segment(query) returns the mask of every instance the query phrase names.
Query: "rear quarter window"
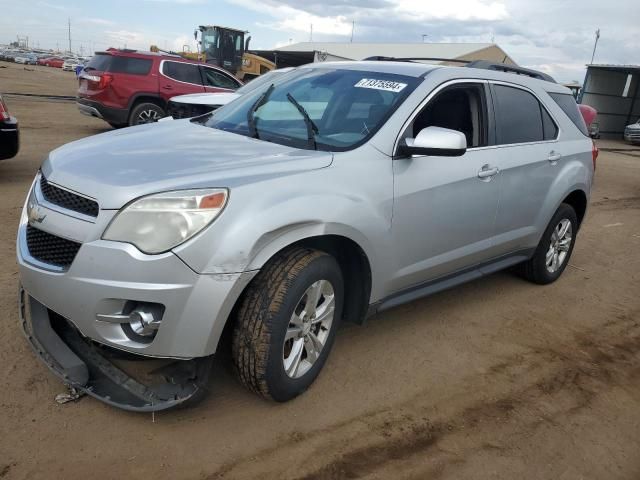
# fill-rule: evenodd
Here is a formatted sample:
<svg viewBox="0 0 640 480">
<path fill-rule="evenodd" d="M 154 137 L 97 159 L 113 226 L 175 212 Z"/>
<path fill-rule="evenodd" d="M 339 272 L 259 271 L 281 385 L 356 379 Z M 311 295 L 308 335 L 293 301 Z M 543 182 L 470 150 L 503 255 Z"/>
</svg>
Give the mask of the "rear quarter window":
<svg viewBox="0 0 640 480">
<path fill-rule="evenodd" d="M 85 69 L 94 69 L 100 71 L 106 72 L 139 75 L 147 75 L 151 69 L 152 63 L 151 59 L 124 57 L 105 54 L 99 54 L 92 57 L 92 58 Z"/>
<path fill-rule="evenodd" d="M 553 99 L 569 118 L 583 135 L 589 136 L 588 130 L 583 118 L 579 110 L 576 102 L 574 98 L 571 94 L 564 94 L 548 92 L 549 96 Z"/>
</svg>

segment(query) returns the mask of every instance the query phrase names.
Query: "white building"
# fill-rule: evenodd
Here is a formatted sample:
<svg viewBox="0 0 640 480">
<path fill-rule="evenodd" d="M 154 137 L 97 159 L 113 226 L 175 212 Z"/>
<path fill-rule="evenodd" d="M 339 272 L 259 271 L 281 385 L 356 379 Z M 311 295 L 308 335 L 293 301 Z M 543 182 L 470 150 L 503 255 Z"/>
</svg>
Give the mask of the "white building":
<svg viewBox="0 0 640 480">
<path fill-rule="evenodd" d="M 275 62 L 278 67 L 297 66 L 308 63 L 323 61 L 348 60 L 362 60 L 366 58 L 376 56 L 400 58 L 421 58 L 452 59 L 465 61 L 484 60 L 511 65 L 517 65 L 515 61 L 497 45 L 492 43 L 353 43 L 331 42 L 302 42 L 289 45 L 272 50 L 262 50 L 253 52 Z M 431 61 L 435 63 L 448 63 L 446 62 Z"/>
</svg>

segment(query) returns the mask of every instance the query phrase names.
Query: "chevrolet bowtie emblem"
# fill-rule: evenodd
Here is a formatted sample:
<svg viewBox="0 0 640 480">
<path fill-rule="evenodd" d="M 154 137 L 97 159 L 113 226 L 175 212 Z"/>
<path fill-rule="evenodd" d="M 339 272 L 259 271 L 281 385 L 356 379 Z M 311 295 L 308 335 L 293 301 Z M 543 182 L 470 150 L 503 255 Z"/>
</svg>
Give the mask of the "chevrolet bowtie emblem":
<svg viewBox="0 0 640 480">
<path fill-rule="evenodd" d="M 35 201 L 31 200 L 28 204 L 27 211 L 29 223 L 33 224 L 34 223 L 40 223 L 46 218 L 46 214 L 41 206 Z"/>
</svg>

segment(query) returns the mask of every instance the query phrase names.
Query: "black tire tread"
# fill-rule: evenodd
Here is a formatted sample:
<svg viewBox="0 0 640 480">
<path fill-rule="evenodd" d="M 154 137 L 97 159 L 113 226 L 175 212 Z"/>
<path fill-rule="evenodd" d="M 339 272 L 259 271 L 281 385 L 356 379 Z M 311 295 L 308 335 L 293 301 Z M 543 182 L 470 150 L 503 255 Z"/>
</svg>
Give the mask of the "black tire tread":
<svg viewBox="0 0 640 480">
<path fill-rule="evenodd" d="M 317 258 L 329 255 L 323 252 L 306 248 L 297 247 L 277 254 L 257 275 L 244 293 L 237 316 L 232 341 L 232 356 L 240 380 L 248 389 L 268 399 L 272 399 L 265 377 L 266 367 L 269 352 L 273 318 L 280 309 L 284 298 L 298 274 Z"/>
</svg>

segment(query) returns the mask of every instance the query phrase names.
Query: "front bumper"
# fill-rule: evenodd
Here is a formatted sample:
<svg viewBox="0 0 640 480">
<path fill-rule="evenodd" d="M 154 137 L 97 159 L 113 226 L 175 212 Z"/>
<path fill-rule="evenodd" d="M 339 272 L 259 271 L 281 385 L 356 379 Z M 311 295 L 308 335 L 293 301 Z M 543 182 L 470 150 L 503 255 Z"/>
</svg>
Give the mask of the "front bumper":
<svg viewBox="0 0 640 480">
<path fill-rule="evenodd" d="M 152 372 L 162 377 L 163 381 L 147 385 L 141 382 L 121 369 L 108 359 L 109 352 L 96 346 L 82 337 L 77 330 L 61 317 L 57 316 L 20 288 L 19 293 L 19 308 L 21 325 L 24 333 L 34 351 L 50 370 L 70 386 L 110 405 L 130 411 L 156 411 L 175 407 L 201 394 L 206 385 L 211 364 L 211 359 L 200 359 L 188 361 L 176 361 Z"/>
<path fill-rule="evenodd" d="M 30 227 L 81 244 L 68 268 L 61 268 L 50 265 L 31 255 L 27 241 L 28 208 L 23 209 L 18 234 L 16 249 L 21 283 L 28 294 L 47 308 L 71 322 L 83 335 L 98 343 L 143 356 L 184 359 L 208 356 L 215 353 L 218 341 L 233 307 L 245 287 L 255 275 L 257 271 L 223 274 L 198 274 L 172 252 L 156 255 L 143 254 L 133 245 L 100 239 L 102 233 L 116 212 L 102 209 L 96 218 L 92 219 L 49 203 L 42 195 L 37 177 L 27 204 L 39 212 Z M 153 340 L 144 342 L 130 335 L 125 324 L 105 321 L 105 317 L 125 314 L 130 304 L 159 304 L 163 311 L 158 330 Z"/>
</svg>

